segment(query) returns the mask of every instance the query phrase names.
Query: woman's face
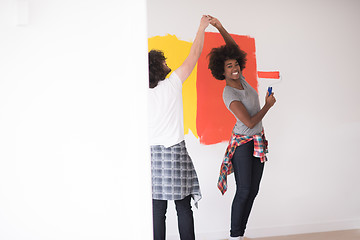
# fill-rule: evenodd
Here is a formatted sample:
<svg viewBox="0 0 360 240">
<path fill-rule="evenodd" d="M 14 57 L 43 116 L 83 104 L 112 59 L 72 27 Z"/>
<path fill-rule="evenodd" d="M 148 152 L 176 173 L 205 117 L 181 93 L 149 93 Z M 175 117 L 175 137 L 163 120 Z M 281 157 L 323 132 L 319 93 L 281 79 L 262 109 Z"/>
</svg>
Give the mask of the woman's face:
<svg viewBox="0 0 360 240">
<path fill-rule="evenodd" d="M 240 78 L 240 74 L 241 72 L 240 67 L 237 61 L 238 60 L 232 59 L 228 59 L 230 60 L 226 60 L 224 64 L 224 75 L 226 80 L 236 80 Z"/>
</svg>

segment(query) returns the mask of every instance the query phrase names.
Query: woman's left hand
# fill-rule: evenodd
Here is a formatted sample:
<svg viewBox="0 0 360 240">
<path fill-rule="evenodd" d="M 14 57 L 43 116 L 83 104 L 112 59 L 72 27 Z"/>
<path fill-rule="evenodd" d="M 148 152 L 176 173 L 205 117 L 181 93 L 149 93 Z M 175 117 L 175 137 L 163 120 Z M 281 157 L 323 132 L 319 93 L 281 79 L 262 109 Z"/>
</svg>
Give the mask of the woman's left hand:
<svg viewBox="0 0 360 240">
<path fill-rule="evenodd" d="M 214 26 L 214 27 L 218 29 L 218 28 L 222 27 L 222 25 L 218 19 L 212 16 L 208 15 L 210 19 L 210 24 Z"/>
</svg>

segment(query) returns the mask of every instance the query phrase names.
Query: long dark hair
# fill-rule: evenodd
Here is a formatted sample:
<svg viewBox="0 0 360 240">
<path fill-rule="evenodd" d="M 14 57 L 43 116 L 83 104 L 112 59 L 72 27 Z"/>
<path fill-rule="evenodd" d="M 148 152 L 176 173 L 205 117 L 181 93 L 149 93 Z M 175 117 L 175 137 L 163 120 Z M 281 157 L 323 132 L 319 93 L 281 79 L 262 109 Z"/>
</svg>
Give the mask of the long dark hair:
<svg viewBox="0 0 360 240">
<path fill-rule="evenodd" d="M 148 53 L 149 69 L 149 87 L 151 88 L 155 88 L 158 84 L 158 82 L 164 80 L 166 76 L 169 72 L 164 67 L 164 62 L 166 59 L 163 52 L 159 50 L 152 50 Z"/>
</svg>

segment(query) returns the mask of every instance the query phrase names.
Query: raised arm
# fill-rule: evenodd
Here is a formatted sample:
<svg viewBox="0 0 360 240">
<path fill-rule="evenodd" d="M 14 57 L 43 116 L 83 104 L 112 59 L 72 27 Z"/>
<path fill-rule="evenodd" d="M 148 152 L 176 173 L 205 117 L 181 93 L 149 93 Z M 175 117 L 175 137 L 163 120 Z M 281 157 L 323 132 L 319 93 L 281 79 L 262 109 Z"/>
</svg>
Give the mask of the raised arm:
<svg viewBox="0 0 360 240">
<path fill-rule="evenodd" d="M 218 19 L 214 17 L 210 16 L 209 15 L 210 19 L 210 24 L 217 28 L 219 32 L 222 36 L 224 40 L 227 45 L 234 45 L 238 46 L 237 44 L 231 36 L 227 31 L 222 25 Z"/>
<path fill-rule="evenodd" d="M 190 52 L 188 56 L 180 67 L 177 69 L 175 71 L 179 77 L 182 82 L 182 83 L 186 80 L 193 70 L 201 54 L 203 47 L 204 42 L 205 30 L 206 29 L 210 22 L 210 17 L 203 15 L 201 19 L 200 25 L 197 32 L 196 36 L 190 50 Z"/>
</svg>

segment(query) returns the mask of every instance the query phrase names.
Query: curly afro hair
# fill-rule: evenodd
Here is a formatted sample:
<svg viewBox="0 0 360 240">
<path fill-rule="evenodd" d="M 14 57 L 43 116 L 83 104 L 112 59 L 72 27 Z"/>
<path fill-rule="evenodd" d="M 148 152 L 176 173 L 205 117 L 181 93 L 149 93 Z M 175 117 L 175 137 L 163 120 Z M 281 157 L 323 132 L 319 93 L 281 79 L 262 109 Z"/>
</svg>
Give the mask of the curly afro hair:
<svg viewBox="0 0 360 240">
<path fill-rule="evenodd" d="M 208 55 L 209 59 L 209 63 L 208 67 L 211 71 L 211 72 L 214 77 L 215 78 L 219 80 L 224 80 L 225 79 L 224 72 L 224 65 L 226 60 L 232 59 L 236 59 L 240 67 L 241 71 L 245 68 L 246 60 L 246 53 L 240 49 L 237 45 L 224 45 L 217 48 L 213 48 L 209 54 Z"/>
<path fill-rule="evenodd" d="M 159 50 L 152 50 L 148 53 L 149 71 L 149 87 L 152 88 L 156 87 L 158 84 L 158 82 L 164 80 L 167 75 L 169 72 L 164 68 L 163 64 L 166 59 L 163 52 Z"/>
</svg>

